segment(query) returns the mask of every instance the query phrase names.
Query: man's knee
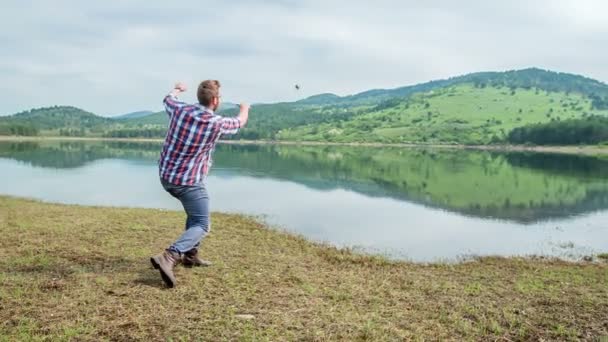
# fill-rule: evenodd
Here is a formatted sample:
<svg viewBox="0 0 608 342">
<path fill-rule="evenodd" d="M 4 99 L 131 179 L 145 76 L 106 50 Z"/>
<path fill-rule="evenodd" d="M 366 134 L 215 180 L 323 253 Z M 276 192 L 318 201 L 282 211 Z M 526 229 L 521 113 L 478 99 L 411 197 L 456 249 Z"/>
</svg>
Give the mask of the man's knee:
<svg viewBox="0 0 608 342">
<path fill-rule="evenodd" d="M 210 230 L 210 221 L 208 216 L 202 215 L 194 215 L 189 217 L 189 228 L 192 227 L 198 227 L 202 228 L 205 232 L 209 232 Z"/>
</svg>

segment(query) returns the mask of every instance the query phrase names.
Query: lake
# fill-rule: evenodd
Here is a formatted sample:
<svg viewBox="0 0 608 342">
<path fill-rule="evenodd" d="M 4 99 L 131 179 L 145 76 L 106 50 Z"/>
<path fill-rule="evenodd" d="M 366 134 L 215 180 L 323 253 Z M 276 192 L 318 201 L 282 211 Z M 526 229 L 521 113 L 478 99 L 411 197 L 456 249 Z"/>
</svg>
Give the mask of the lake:
<svg viewBox="0 0 608 342">
<path fill-rule="evenodd" d="M 546 255 L 570 259 L 608 251 L 608 159 L 571 155 L 438 149 L 328 146 L 244 145 L 223 144 L 217 147 L 208 184 L 212 210 L 253 215 L 276 227 L 300 234 L 312 240 L 413 261 L 452 261 L 474 256 Z M 34 198 L 52 202 L 88 205 L 181 209 L 180 204 L 160 188 L 156 163 L 162 143 L 55 141 L 2 141 L 0 145 L 0 194 Z"/>
</svg>

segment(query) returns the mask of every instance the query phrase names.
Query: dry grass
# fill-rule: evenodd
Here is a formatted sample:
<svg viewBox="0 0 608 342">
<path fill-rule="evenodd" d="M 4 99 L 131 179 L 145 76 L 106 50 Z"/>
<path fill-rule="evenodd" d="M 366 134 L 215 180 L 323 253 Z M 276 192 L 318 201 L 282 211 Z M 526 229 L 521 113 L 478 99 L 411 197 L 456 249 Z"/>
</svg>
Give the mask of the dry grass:
<svg viewBox="0 0 608 342">
<path fill-rule="evenodd" d="M 179 212 L 139 209 L 96 208 L 47 204 L 0 196 L 0 340 L 244 340 L 538 340 L 593 340 L 608 336 L 608 265 L 604 262 L 575 264 L 552 260 L 488 258 L 457 264 L 432 264 L 394 263 L 378 257 L 371 257 L 308 242 L 304 239 L 270 230 L 250 219 L 234 215 L 214 214 L 212 233 L 204 244 L 204 256 L 216 263 L 212 267 L 200 269 L 177 268 L 178 287 L 170 290 L 165 288 L 158 274 L 149 264 L 148 257 L 162 250 L 183 227 L 183 214 Z"/>
</svg>

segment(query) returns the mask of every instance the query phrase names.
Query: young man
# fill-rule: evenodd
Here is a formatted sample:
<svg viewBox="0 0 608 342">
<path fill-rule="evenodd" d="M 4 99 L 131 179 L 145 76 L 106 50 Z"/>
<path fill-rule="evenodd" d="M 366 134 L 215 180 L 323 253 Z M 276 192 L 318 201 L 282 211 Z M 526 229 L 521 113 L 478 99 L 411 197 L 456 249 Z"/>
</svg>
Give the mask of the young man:
<svg viewBox="0 0 608 342">
<path fill-rule="evenodd" d="M 249 105 L 241 103 L 239 116 L 232 118 L 225 118 L 215 114 L 220 105 L 219 80 L 207 80 L 200 83 L 197 92 L 198 104 L 188 104 L 178 101 L 177 95 L 187 90 L 184 83 L 177 83 L 174 88 L 164 99 L 165 108 L 170 118 L 169 127 L 159 160 L 160 181 L 166 191 L 181 202 L 187 215 L 184 233 L 169 247 L 161 254 L 150 258 L 152 265 L 159 270 L 162 278 L 168 287 L 174 287 L 176 283 L 173 268 L 181 262 L 186 266 L 207 266 L 211 264 L 199 258 L 198 253 L 200 242 L 210 229 L 209 198 L 206 189 L 206 178 L 212 163 L 212 154 L 221 135 L 237 133 L 239 129 L 245 125 L 248 119 Z"/>
</svg>

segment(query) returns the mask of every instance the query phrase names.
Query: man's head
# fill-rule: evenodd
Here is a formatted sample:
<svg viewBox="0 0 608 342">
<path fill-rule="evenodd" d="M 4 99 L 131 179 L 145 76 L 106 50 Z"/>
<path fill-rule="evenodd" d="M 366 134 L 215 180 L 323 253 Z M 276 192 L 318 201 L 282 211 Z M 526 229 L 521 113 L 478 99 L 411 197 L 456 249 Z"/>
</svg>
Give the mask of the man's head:
<svg viewBox="0 0 608 342">
<path fill-rule="evenodd" d="M 200 104 L 210 109 L 215 111 L 219 108 L 220 100 L 219 87 L 220 89 L 220 82 L 217 80 L 206 80 L 201 82 L 198 88 L 197 93 L 197 97 Z"/>
</svg>

